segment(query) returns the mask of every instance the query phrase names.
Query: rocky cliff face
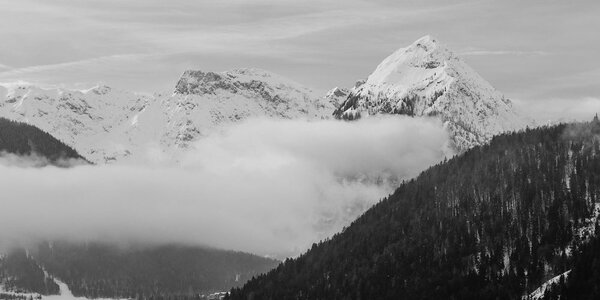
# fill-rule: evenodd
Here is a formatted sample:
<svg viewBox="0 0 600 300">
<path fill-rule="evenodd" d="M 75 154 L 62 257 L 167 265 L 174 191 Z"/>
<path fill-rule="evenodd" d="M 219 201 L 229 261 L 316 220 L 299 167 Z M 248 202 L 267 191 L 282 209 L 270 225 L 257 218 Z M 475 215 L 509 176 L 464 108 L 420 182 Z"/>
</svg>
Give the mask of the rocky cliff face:
<svg viewBox="0 0 600 300">
<path fill-rule="evenodd" d="M 325 97 L 326 101 L 332 105 L 337 109 L 347 98 L 351 91 L 350 90 L 345 88 L 335 87 L 326 93 Z"/>
</svg>

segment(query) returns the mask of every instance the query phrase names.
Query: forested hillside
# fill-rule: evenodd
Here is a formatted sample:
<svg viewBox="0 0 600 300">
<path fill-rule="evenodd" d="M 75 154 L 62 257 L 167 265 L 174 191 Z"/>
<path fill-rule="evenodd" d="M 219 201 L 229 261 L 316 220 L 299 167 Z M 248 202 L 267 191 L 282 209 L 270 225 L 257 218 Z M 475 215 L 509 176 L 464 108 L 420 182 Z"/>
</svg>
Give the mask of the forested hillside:
<svg viewBox="0 0 600 300">
<path fill-rule="evenodd" d="M 58 165 L 64 165 L 68 159 L 79 159 L 84 161 L 86 160 L 73 149 L 55 138 L 51 135 L 34 126 L 23 123 L 17 122 L 2 118 L 0 118 L 0 155 L 8 153 L 23 156 L 36 156 L 36 159 L 41 160 L 40 164 L 47 162 L 48 163 Z"/>
<path fill-rule="evenodd" d="M 62 242 L 43 243 L 32 254 L 39 263 L 51 274 L 59 278 L 67 284 L 74 295 L 92 298 L 126 298 L 149 299 L 165 298 L 177 296 L 181 299 L 192 298 L 196 295 L 228 290 L 232 287 L 239 286 L 254 276 L 266 272 L 276 266 L 279 261 L 245 253 L 186 246 L 162 246 L 123 248 L 107 244 L 90 243 L 86 244 L 78 244 Z"/>
<path fill-rule="evenodd" d="M 43 269 L 22 249 L 18 249 L 10 252 L 4 257 L 0 257 L 0 284 L 3 285 L 5 290 L 16 292 L 31 292 L 43 295 L 58 294 L 59 288 L 57 284 L 50 277 L 45 274 Z M 5 296 L 0 295 L 0 299 L 4 299 Z"/>
<path fill-rule="evenodd" d="M 77 297 L 98 298 L 164 299 L 204 299 L 199 296 L 226 291 L 233 287 L 238 287 L 254 276 L 268 271 L 277 265 L 279 261 L 246 253 L 189 246 L 168 245 L 164 246 L 132 246 L 124 247 L 103 243 L 44 242 L 35 247 L 10 251 L 0 259 L 0 285 L 10 292 L 35 293 L 43 295 L 59 294 L 59 287 L 53 279 L 57 278 L 66 283 L 73 295 Z"/>
<path fill-rule="evenodd" d="M 584 245 L 574 254 L 574 258 L 573 268 L 566 279 L 564 278 L 547 290 L 544 296 L 543 300 L 549 300 L 588 299 L 600 299 L 600 237 L 596 236 L 591 242 Z M 595 231 L 598 232 L 600 228 L 597 223 Z"/>
<path fill-rule="evenodd" d="M 597 247 L 597 242 L 583 247 L 595 231 L 597 220 L 596 206 L 600 195 L 600 124 L 595 121 L 590 123 L 561 125 L 527 130 L 495 137 L 489 145 L 480 146 L 425 171 L 415 179 L 404 183 L 391 195 L 374 206 L 344 230 L 330 239 L 316 244 L 306 253 L 297 258 L 287 260 L 268 274 L 259 276 L 238 289 L 233 289 L 228 299 L 517 299 L 534 290 L 547 280 L 576 266 L 572 278 L 596 271 L 581 267 L 592 263 L 588 257 L 597 256 L 589 247 Z"/>
</svg>

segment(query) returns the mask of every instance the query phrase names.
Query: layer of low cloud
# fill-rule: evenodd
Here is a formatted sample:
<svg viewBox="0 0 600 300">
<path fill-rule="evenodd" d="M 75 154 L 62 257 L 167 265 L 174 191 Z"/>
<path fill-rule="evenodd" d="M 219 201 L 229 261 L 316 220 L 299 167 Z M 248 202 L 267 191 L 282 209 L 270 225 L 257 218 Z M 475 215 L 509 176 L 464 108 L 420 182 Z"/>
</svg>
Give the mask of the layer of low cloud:
<svg viewBox="0 0 600 300">
<path fill-rule="evenodd" d="M 338 231 L 370 206 L 392 191 L 397 179 L 410 178 L 449 154 L 444 151 L 448 138 L 440 123 L 431 119 L 400 118 L 372 118 L 355 122 L 321 121 L 316 122 L 252 120 L 201 140 L 174 166 L 165 163 L 95 166 L 80 166 L 69 169 L 49 167 L 38 169 L 0 164 L 0 181 L 2 185 L 2 197 L 0 201 L 0 240 L 5 244 L 44 239 L 60 239 L 147 243 L 184 243 L 239 250 L 280 257 L 297 254 L 313 243 Z"/>
<path fill-rule="evenodd" d="M 19 155 L 11 153 L 4 152 L 0 152 L 0 166 L 5 167 L 33 168 L 37 168 L 49 166 L 51 165 L 57 167 L 73 167 L 83 165 L 88 165 L 89 163 L 82 159 L 76 159 L 68 158 L 51 160 L 43 156 L 34 153 L 26 155 Z"/>
<path fill-rule="evenodd" d="M 534 120 L 537 125 L 551 124 L 561 122 L 588 121 L 592 119 L 595 114 L 600 113 L 600 98 L 588 97 L 583 98 L 550 98 L 542 100 L 524 101 L 517 99 L 513 100 L 516 109 L 522 114 Z"/>
</svg>

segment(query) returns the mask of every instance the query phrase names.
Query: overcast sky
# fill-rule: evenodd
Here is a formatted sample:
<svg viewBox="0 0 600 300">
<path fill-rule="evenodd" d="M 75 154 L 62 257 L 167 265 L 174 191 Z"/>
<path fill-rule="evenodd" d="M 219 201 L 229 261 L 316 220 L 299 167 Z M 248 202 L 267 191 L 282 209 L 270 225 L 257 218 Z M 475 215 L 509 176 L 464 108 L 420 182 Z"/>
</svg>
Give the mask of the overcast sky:
<svg viewBox="0 0 600 300">
<path fill-rule="evenodd" d="M 600 36 L 597 31 L 600 26 L 600 0 L 573 1 L 485 1 L 449 0 L 429 1 L 345 0 L 341 1 L 243 0 L 84 0 L 0 0 L 0 81 L 20 80 L 83 87 L 101 82 L 118 87 L 148 92 L 172 89 L 180 74 L 186 69 L 222 71 L 238 67 L 258 67 L 278 73 L 321 91 L 337 86 L 351 87 L 355 81 L 369 75 L 381 60 L 398 48 L 408 45 L 421 36 L 431 34 L 460 54 L 476 70 L 502 92 L 513 99 L 530 100 L 553 98 L 589 99 L 600 95 Z"/>
</svg>

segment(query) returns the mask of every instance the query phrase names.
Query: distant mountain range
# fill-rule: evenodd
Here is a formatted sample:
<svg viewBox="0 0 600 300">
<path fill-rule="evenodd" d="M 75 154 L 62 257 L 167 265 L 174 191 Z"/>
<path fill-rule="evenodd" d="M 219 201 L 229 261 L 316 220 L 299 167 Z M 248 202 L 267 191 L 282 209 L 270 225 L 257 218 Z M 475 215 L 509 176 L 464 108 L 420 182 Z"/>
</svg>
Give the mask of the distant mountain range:
<svg viewBox="0 0 600 300">
<path fill-rule="evenodd" d="M 81 91 L 58 88 L 43 88 L 21 83 L 0 85 L 0 116 L 34 125 L 63 141 L 94 163 L 104 163 L 143 154 L 149 148 L 158 149 L 170 155 L 175 155 L 189 147 L 190 143 L 228 124 L 236 123 L 251 117 L 263 117 L 279 119 L 324 119 L 328 118 L 351 119 L 379 114 L 401 114 L 418 117 L 436 117 L 441 119 L 452 137 L 453 147 L 460 151 L 488 142 L 494 134 L 521 128 L 529 123 L 515 113 L 509 100 L 505 98 L 453 53 L 432 37 L 426 36 L 407 47 L 400 49 L 384 60 L 368 78 L 351 89 L 335 88 L 325 95 L 318 95 L 311 89 L 278 75 L 257 69 L 241 69 L 220 73 L 186 70 L 171 91 L 150 95 L 118 90 L 103 86 Z"/>
<path fill-rule="evenodd" d="M 76 149 L 83 155 L 95 163 L 105 163 L 132 156 L 152 147 L 173 154 L 188 147 L 190 142 L 228 124 L 239 122 L 250 117 L 322 119 L 330 116 L 334 106 L 315 95 L 313 91 L 285 78 L 265 71 L 253 69 L 240 69 L 222 73 L 185 71 L 173 92 L 146 95 L 113 89 L 106 86 L 80 91 L 57 88 L 46 89 L 30 85 L 17 84 L 0 86 L 0 116 L 34 125 L 52 134 Z"/>
</svg>

